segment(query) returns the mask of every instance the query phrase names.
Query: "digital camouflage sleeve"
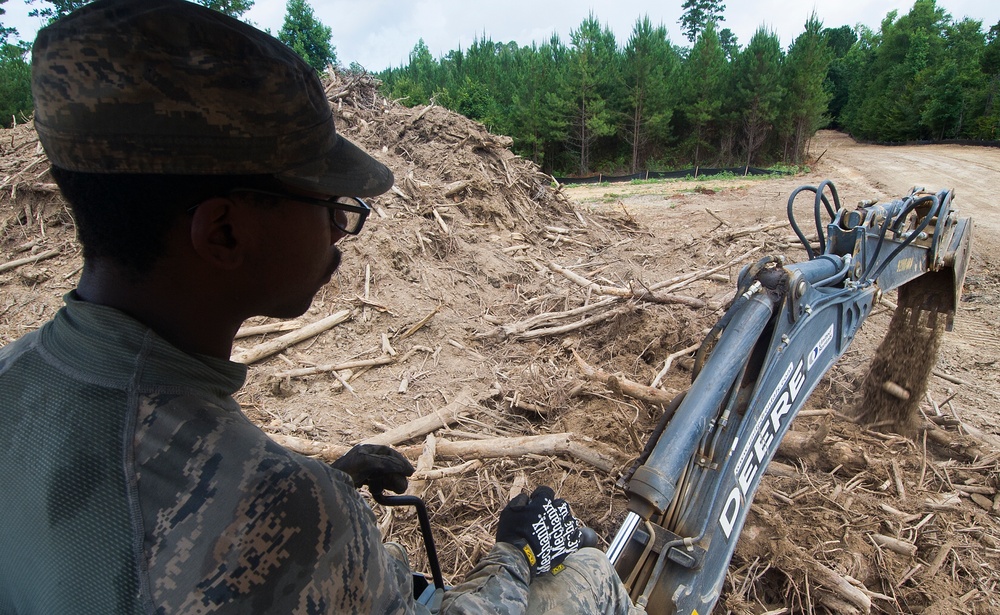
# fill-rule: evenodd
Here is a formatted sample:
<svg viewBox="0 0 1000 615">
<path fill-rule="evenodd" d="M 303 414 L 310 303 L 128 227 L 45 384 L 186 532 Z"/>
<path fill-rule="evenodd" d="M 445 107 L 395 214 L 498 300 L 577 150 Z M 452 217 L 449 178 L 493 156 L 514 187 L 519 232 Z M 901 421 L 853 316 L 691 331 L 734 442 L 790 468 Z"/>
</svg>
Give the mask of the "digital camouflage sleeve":
<svg viewBox="0 0 1000 615">
<path fill-rule="evenodd" d="M 398 613 L 419 612 L 410 595 L 410 572 L 384 548 L 373 513 L 344 473 L 278 446 L 247 419 L 231 396 L 242 385 L 247 368 L 227 361 L 183 354 L 137 322 L 116 310 L 82 302 L 72 292 L 53 321 L 0 351 L 0 519 L 0 613 Z M 527 601 L 528 566 L 520 554 L 499 544 L 454 595 L 469 593 L 467 601 L 448 601 L 445 613 L 518 612 Z"/>
</svg>

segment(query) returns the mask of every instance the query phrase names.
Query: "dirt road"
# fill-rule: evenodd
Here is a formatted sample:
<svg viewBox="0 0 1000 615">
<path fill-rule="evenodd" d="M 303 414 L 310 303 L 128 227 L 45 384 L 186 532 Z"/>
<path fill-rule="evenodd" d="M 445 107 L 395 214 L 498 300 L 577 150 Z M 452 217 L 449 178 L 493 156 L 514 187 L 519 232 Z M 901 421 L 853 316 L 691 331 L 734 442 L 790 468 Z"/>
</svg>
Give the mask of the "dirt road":
<svg viewBox="0 0 1000 615">
<path fill-rule="evenodd" d="M 838 180 L 861 184 L 866 182 L 888 197 L 904 194 L 913 186 L 922 186 L 929 189 L 954 188 L 960 214 L 972 216 L 979 231 L 976 235 L 977 244 L 984 247 L 997 245 L 995 237 L 1000 229 L 1000 205 L 997 201 L 997 190 L 1000 185 L 1000 148 L 951 145 L 879 146 L 858 144 L 845 134 L 822 130 L 812 142 L 813 155 L 821 156 L 819 168 Z"/>
</svg>

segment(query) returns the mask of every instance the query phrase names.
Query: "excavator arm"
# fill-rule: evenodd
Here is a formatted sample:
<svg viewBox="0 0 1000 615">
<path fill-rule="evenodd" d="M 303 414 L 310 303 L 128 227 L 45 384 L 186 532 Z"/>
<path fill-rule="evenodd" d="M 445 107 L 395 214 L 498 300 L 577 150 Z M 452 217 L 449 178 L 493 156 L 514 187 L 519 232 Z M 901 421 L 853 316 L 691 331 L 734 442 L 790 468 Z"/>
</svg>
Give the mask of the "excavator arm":
<svg viewBox="0 0 1000 615">
<path fill-rule="evenodd" d="M 972 223 L 952 211 L 953 191 L 929 193 L 914 189 L 908 196 L 886 203 L 864 202 L 851 211 L 841 207 L 835 187 L 828 180 L 816 187 L 802 186 L 788 198 L 789 222 L 806 249 L 808 261 L 786 265 L 781 257 L 767 257 L 741 271 L 736 298 L 697 353 L 692 386 L 669 406 L 641 457 L 623 480 L 629 500 L 628 514 L 607 552 L 636 604 L 652 613 L 709 613 L 720 595 L 727 568 L 761 478 L 794 418 L 820 380 L 852 343 L 860 327 L 886 292 L 899 289 L 900 304 L 917 324 L 935 326 L 941 316 L 951 330 L 969 257 Z M 814 249 L 795 220 L 793 205 L 803 193 L 811 193 L 819 250 Z M 891 399 L 911 412 L 922 392 L 908 396 L 905 391 Z M 890 327 L 890 335 L 906 335 L 904 327 Z M 924 387 L 933 359 L 922 376 Z"/>
</svg>

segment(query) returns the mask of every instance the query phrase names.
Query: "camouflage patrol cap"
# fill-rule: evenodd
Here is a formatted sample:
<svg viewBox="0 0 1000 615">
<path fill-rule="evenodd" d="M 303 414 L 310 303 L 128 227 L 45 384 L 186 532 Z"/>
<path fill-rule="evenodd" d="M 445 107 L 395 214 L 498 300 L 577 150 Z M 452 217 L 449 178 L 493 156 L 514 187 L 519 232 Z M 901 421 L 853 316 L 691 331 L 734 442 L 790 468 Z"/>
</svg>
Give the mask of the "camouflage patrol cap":
<svg viewBox="0 0 1000 615">
<path fill-rule="evenodd" d="M 249 25 L 215 11 L 181 0 L 97 0 L 38 32 L 32 55 L 32 92 L 35 103 L 35 126 L 47 155 L 54 165 L 73 171 L 103 173 L 202 174 L 274 174 L 286 184 L 319 193 L 343 196 L 373 196 L 388 190 L 394 180 L 390 170 L 336 133 L 332 112 L 316 71 L 283 43 Z"/>
</svg>

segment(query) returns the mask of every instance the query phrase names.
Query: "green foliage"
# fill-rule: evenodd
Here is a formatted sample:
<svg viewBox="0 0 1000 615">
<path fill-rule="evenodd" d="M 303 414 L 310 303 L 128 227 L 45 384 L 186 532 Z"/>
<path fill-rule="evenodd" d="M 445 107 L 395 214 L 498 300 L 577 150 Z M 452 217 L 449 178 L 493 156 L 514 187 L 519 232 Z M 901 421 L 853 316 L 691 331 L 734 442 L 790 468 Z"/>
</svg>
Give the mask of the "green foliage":
<svg viewBox="0 0 1000 615">
<path fill-rule="evenodd" d="M 31 79 L 30 66 L 26 59 L 28 50 L 26 44 L 16 45 L 4 42 L 0 46 L 0 122 L 5 127 L 10 127 L 14 121 L 22 122 L 32 114 L 32 102 L 30 86 Z"/>
<path fill-rule="evenodd" d="M 778 163 L 765 168 L 765 170 L 772 171 L 779 174 L 790 175 L 796 175 L 810 172 L 810 167 L 805 165 Z"/>
<path fill-rule="evenodd" d="M 832 55 L 826 76 L 825 89 L 829 94 L 828 113 L 834 126 L 839 127 L 840 123 L 839 119 L 842 111 L 848 100 L 848 85 L 849 81 L 848 64 L 846 56 L 858 39 L 857 35 L 853 29 L 848 26 L 841 26 L 837 28 L 828 28 L 823 30 L 823 36 Z"/>
<path fill-rule="evenodd" d="M 695 167 L 701 166 L 704 149 L 708 147 L 718 126 L 723 119 L 722 113 L 724 98 L 725 79 L 728 66 L 713 23 L 709 23 L 696 41 L 684 65 L 681 79 L 682 85 L 682 95 L 680 106 L 689 129 L 687 142 L 692 152 L 693 163 Z"/>
<path fill-rule="evenodd" d="M 560 154 L 561 145 L 566 140 L 572 106 L 569 95 L 567 77 L 567 59 L 569 51 L 557 36 L 553 36 L 547 44 L 522 50 L 525 56 L 522 85 L 515 94 L 512 101 L 512 124 L 518 128 L 514 133 L 522 136 L 515 144 L 519 151 L 530 156 L 545 167 L 551 170 Z"/>
<path fill-rule="evenodd" d="M 986 105 L 988 79 L 983 75 L 981 61 L 985 42 L 979 22 L 952 23 L 949 15 L 932 0 L 916 0 L 911 10 L 897 20 L 895 12 L 890 12 L 882 23 L 879 34 L 865 33 L 848 55 L 852 77 L 848 89 L 849 99 L 843 111 L 843 124 L 855 136 L 862 139 L 897 142 L 912 140 L 976 135 L 976 123 L 968 120 L 969 115 L 982 115 Z"/>
<path fill-rule="evenodd" d="M 31 9 L 27 14 L 32 17 L 39 17 L 47 19 L 49 24 L 83 6 L 89 3 L 92 0 L 40 0 L 43 4 L 50 5 Z M 32 6 L 36 4 L 39 0 L 25 0 L 27 5 Z"/>
<path fill-rule="evenodd" d="M 683 11 L 682 16 L 679 20 L 684 34 L 688 41 L 693 43 L 709 24 L 716 25 L 723 20 L 723 14 L 726 6 L 719 0 L 685 0 L 682 6 Z"/>
<path fill-rule="evenodd" d="M 743 109 L 742 142 L 746 165 L 750 165 L 754 160 L 754 156 L 765 142 L 777 119 L 785 89 L 782 83 L 782 68 L 783 54 L 776 34 L 761 28 L 756 31 L 747 47 L 740 54 L 736 61 L 736 87 L 739 106 Z"/>
<path fill-rule="evenodd" d="M 608 27 L 603 27 L 592 13 L 581 25 L 579 29 L 570 32 L 571 50 L 569 55 L 568 84 L 573 106 L 568 137 L 570 148 L 579 154 L 579 174 L 586 174 L 590 171 L 591 151 L 598 139 L 613 135 L 616 131 L 614 114 L 611 105 L 617 71 L 617 47 L 614 36 Z"/>
<path fill-rule="evenodd" d="M 329 65 L 336 65 L 337 61 L 335 49 L 331 42 L 332 32 L 331 28 L 322 24 L 315 16 L 312 7 L 304 0 L 288 0 L 283 24 L 276 38 L 290 47 L 297 53 L 312 67 L 319 71 L 323 71 Z"/>
<path fill-rule="evenodd" d="M 720 44 L 725 53 L 727 60 L 731 62 L 738 56 L 740 49 L 736 35 L 728 28 L 723 28 L 719 33 Z"/>
<path fill-rule="evenodd" d="M 207 7 L 235 18 L 239 18 L 250 9 L 254 6 L 254 0 L 195 0 L 200 4 Z"/>
<path fill-rule="evenodd" d="M 657 144 L 667 142 L 671 133 L 671 121 L 678 94 L 673 85 L 680 68 L 680 57 L 670 43 L 665 26 L 653 27 L 648 17 L 636 21 L 631 37 L 625 47 L 622 74 L 626 91 L 627 118 L 624 122 L 623 137 L 632 147 L 630 168 L 633 173 L 638 171 Z"/>
<path fill-rule="evenodd" d="M 601 171 L 610 174 L 686 167 L 784 164 L 799 165 L 807 158 L 808 142 L 819 128 L 832 124 L 861 138 L 881 141 L 953 138 L 1000 139 L 1000 23 L 984 34 L 981 22 L 969 19 L 955 21 L 931 0 L 917 0 L 903 17 L 891 11 L 878 29 L 844 26 L 825 29 L 815 14 L 785 51 L 773 33 L 761 29 L 742 50 L 730 30 L 717 27 L 724 7 L 718 1 L 692 0 L 684 5 L 698 29 L 690 48 L 672 46 L 663 27 L 638 18 L 628 40 L 619 46 L 610 30 L 591 13 L 564 44 L 556 35 L 543 44 L 526 46 L 483 39 L 435 59 L 421 40 L 415 46 L 407 64 L 380 73 L 387 96 L 410 105 L 434 102 L 458 111 L 515 140 L 513 150 L 538 162 L 548 172 L 560 175 Z"/>
<path fill-rule="evenodd" d="M 986 37 L 987 43 L 980 56 L 980 69 L 983 75 L 984 84 L 983 88 L 984 106 L 983 114 L 976 118 L 973 123 L 973 135 L 978 138 L 989 139 L 1000 139 L 1000 21 L 989 30 Z"/>
<path fill-rule="evenodd" d="M 827 77 L 834 52 L 830 45 L 817 16 L 814 12 L 806 22 L 804 32 L 797 37 L 789 49 L 783 68 L 785 94 L 777 127 L 783 143 L 783 158 L 797 164 L 803 162 L 808 139 L 827 122 L 826 114 L 832 94 L 826 87 Z"/>
</svg>

